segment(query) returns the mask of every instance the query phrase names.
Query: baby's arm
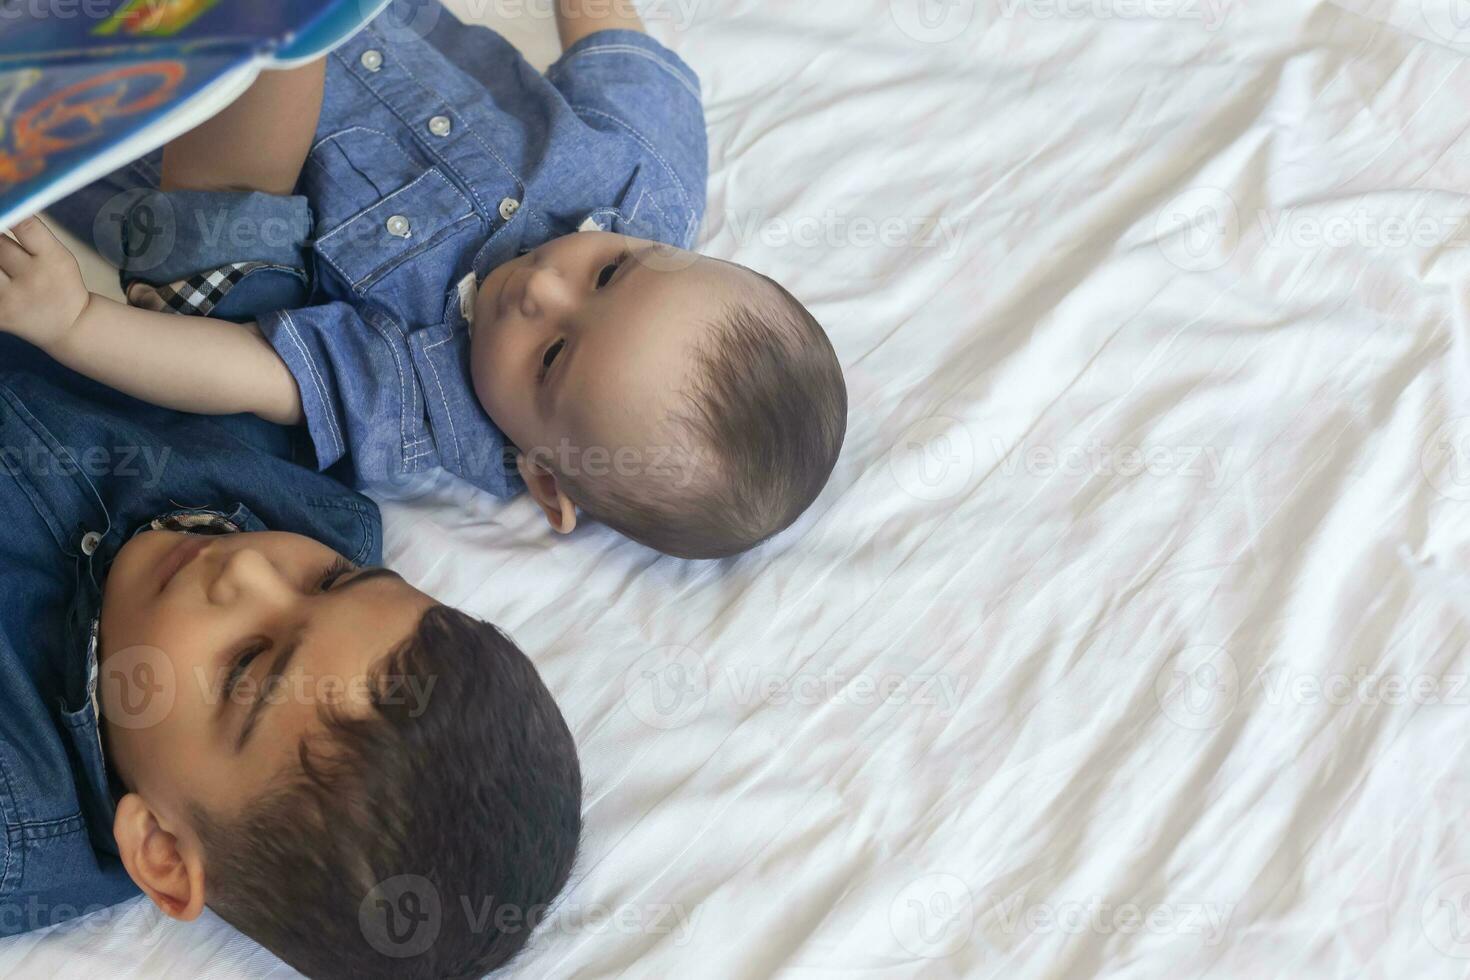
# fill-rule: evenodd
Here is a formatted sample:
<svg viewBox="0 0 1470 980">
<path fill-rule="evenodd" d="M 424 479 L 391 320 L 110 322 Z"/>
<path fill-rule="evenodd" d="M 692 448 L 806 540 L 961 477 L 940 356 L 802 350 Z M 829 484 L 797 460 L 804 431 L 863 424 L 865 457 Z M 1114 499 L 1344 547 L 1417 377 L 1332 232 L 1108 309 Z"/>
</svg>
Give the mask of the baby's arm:
<svg viewBox="0 0 1470 980">
<path fill-rule="evenodd" d="M 289 369 L 253 325 L 146 311 L 119 304 L 87 291 L 75 258 L 38 219 L 31 218 L 16 226 L 11 237 L 0 234 L 0 329 L 31 342 L 70 369 L 146 402 L 182 411 L 215 415 L 251 413 L 278 424 L 295 425 L 303 419 L 299 391 Z"/>
<path fill-rule="evenodd" d="M 614 0 L 610 3 L 606 0 L 557 0 L 554 4 L 559 35 L 564 49 L 569 48 L 583 38 L 600 31 L 615 29 L 644 31 L 643 24 L 631 0 Z"/>
</svg>

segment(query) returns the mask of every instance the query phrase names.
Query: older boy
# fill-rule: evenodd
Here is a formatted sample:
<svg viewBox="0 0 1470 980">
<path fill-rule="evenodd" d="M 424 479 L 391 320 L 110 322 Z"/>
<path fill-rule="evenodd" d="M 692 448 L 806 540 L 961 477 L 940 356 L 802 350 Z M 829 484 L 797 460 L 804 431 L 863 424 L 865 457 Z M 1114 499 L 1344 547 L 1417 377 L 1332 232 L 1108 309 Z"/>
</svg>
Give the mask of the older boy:
<svg viewBox="0 0 1470 980">
<path fill-rule="evenodd" d="M 38 928 L 143 893 L 171 918 L 194 919 L 205 906 L 311 977 L 479 977 L 516 954 L 571 872 L 580 830 L 580 778 L 573 738 L 530 661 L 497 629 L 440 605 L 379 564 L 382 527 L 373 503 L 293 461 L 296 432 L 243 416 L 208 420 L 145 405 L 65 371 L 13 338 L 0 337 L 0 582 L 0 935 Z"/>
</svg>

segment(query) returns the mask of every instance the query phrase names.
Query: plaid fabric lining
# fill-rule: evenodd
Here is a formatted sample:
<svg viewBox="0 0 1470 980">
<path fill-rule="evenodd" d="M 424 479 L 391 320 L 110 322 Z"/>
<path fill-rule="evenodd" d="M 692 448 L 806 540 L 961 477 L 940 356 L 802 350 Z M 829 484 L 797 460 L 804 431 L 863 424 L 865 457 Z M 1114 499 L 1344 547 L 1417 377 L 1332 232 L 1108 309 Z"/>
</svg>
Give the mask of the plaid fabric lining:
<svg viewBox="0 0 1470 980">
<path fill-rule="evenodd" d="M 139 280 L 127 284 L 126 293 L 129 305 L 158 312 L 170 312 L 186 315 L 208 316 L 233 288 L 250 273 L 264 269 L 273 269 L 295 273 L 289 267 L 262 262 L 243 262 L 230 264 L 195 274 L 182 280 L 162 285 L 153 285 Z"/>
</svg>

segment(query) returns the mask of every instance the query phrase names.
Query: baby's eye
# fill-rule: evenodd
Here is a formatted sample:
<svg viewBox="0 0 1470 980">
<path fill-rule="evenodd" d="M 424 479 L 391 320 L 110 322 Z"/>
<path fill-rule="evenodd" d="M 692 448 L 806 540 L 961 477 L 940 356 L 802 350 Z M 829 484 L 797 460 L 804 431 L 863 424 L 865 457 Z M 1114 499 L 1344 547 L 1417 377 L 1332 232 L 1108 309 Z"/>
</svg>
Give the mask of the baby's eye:
<svg viewBox="0 0 1470 980">
<path fill-rule="evenodd" d="M 544 379 L 547 374 L 565 348 L 566 344 L 565 340 L 558 340 L 547 349 L 544 353 L 541 365 L 540 378 Z"/>
<path fill-rule="evenodd" d="M 596 282 L 596 289 L 600 290 L 609 285 L 623 265 L 628 261 L 632 254 L 630 250 L 625 249 L 618 256 L 614 262 L 602 268 L 599 273 Z"/>
</svg>

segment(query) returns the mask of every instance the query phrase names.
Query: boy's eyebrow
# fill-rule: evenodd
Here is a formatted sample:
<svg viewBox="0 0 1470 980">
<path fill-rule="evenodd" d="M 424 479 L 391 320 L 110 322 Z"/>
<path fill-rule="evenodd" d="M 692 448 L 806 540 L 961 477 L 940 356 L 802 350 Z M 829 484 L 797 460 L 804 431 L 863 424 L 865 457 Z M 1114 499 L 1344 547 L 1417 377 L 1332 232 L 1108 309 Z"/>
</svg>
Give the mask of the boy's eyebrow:
<svg viewBox="0 0 1470 980">
<path fill-rule="evenodd" d="M 307 628 L 303 626 L 295 631 L 274 658 L 265 676 L 259 686 L 259 693 L 251 705 L 236 740 L 235 753 L 243 751 L 265 707 L 275 703 L 276 699 L 268 696 L 271 692 L 272 685 L 284 672 L 297 653 L 307 633 Z"/>
<path fill-rule="evenodd" d="M 394 570 L 384 567 L 375 567 L 363 570 L 353 575 L 340 585 L 336 585 L 330 590 L 332 594 L 339 594 L 364 582 L 390 577 L 402 581 L 401 576 Z"/>
<path fill-rule="evenodd" d="M 235 750 L 237 754 L 244 749 L 255 729 L 257 723 L 265 708 L 277 700 L 266 698 L 271 686 L 287 669 L 300 648 L 307 634 L 305 626 L 297 630 L 272 661 L 270 667 L 260 685 L 260 694 L 251 705 L 236 741 Z M 379 567 L 367 569 L 355 575 L 342 584 L 331 589 L 332 594 L 339 594 L 363 582 L 389 577 L 401 580 L 401 576 L 391 569 Z"/>
</svg>

